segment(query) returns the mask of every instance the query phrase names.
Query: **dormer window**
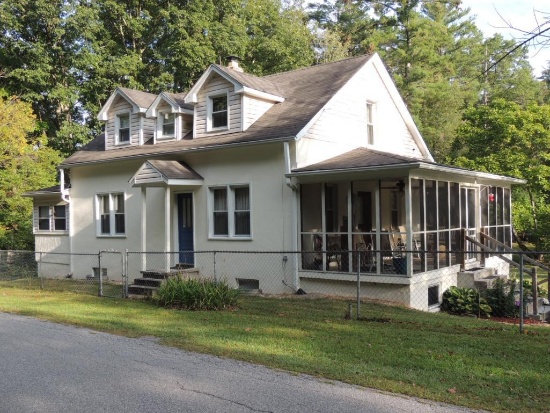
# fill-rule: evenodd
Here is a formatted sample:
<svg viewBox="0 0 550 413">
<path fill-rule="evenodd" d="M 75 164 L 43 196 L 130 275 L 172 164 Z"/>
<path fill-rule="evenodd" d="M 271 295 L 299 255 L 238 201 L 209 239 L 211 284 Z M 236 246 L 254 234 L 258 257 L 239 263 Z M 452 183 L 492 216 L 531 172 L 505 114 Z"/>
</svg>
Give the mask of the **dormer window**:
<svg viewBox="0 0 550 413">
<path fill-rule="evenodd" d="M 209 97 L 209 112 L 208 116 L 209 124 L 209 130 L 224 129 L 228 127 L 228 100 L 227 95 L 223 95 L 219 96 Z"/>
<path fill-rule="evenodd" d="M 130 143 L 130 113 L 121 113 L 116 116 L 116 129 L 117 143 Z"/>
<path fill-rule="evenodd" d="M 161 138 L 175 137 L 175 114 L 165 112 L 167 113 L 161 113 L 160 120 L 160 126 Z"/>
</svg>

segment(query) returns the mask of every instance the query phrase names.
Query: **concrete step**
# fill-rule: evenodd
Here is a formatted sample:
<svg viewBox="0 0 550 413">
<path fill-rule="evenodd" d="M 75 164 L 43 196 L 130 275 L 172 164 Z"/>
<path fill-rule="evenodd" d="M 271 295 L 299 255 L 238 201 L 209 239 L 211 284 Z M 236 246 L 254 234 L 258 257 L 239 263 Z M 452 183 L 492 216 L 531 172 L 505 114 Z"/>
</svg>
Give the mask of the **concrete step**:
<svg viewBox="0 0 550 413">
<path fill-rule="evenodd" d="M 133 284 L 128 286 L 128 294 L 134 295 L 147 296 L 152 296 L 152 294 L 159 288 L 150 286 L 142 285 L 137 285 Z"/>
<path fill-rule="evenodd" d="M 147 286 L 156 287 L 158 288 L 161 284 L 163 280 L 158 278 L 147 278 L 144 277 L 140 278 L 136 278 L 134 281 L 134 285 L 141 286 Z"/>
</svg>

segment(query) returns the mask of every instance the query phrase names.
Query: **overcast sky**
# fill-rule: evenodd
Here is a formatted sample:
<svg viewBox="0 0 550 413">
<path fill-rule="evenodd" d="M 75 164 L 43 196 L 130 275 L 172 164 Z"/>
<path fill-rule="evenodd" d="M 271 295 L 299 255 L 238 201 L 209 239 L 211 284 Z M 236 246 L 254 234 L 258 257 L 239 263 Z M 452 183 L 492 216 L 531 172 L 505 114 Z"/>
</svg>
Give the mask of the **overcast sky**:
<svg viewBox="0 0 550 413">
<path fill-rule="evenodd" d="M 546 0 L 462 0 L 463 5 L 470 8 L 471 14 L 476 16 L 476 24 L 484 33 L 486 37 L 493 35 L 497 31 L 507 38 L 514 38 L 519 39 L 525 36 L 518 31 L 512 30 L 506 26 L 512 26 L 524 30 L 533 30 L 537 25 L 549 22 L 550 16 L 550 1 Z M 539 76 L 544 67 L 548 67 L 550 59 L 550 41 L 546 47 L 540 46 L 531 46 L 530 51 L 530 60 L 531 64 L 535 70 L 535 74 Z M 549 23 L 544 27 L 550 27 Z"/>
</svg>

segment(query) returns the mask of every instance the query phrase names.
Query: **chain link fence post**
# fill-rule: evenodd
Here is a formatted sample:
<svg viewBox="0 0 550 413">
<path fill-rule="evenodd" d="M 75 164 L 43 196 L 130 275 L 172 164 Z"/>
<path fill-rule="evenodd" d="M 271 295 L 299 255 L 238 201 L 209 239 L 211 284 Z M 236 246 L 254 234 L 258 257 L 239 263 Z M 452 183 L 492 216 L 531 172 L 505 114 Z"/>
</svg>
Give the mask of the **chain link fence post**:
<svg viewBox="0 0 550 413">
<path fill-rule="evenodd" d="M 123 298 L 128 298 L 128 292 L 129 276 L 128 271 L 129 273 L 128 267 L 129 269 L 129 251 L 127 248 L 125 251 L 123 261 L 124 259 L 123 274 Z"/>
<path fill-rule="evenodd" d="M 102 275 L 102 263 L 101 256 L 102 252 L 100 251 L 99 250 L 98 259 L 98 284 L 99 288 L 98 292 L 98 296 L 101 297 L 103 296 L 103 292 Z"/>
<path fill-rule="evenodd" d="M 519 301 L 520 299 L 519 312 L 519 331 L 521 335 L 523 333 L 524 311 L 524 300 L 523 293 L 524 295 L 523 286 L 523 281 L 524 261 L 524 257 L 523 252 L 519 252 L 520 256 L 519 270 L 520 284 L 520 290 L 519 295 L 520 293 Z"/>
<path fill-rule="evenodd" d="M 214 276 L 214 280 L 216 284 L 217 282 L 217 274 L 216 259 L 216 255 L 217 251 L 213 251 L 213 258 Z"/>
<path fill-rule="evenodd" d="M 360 315 L 360 311 L 361 299 L 360 301 L 361 293 L 361 284 L 360 277 L 361 273 L 360 262 L 360 254 L 356 252 L 357 258 L 357 304 L 356 319 L 359 320 Z"/>
</svg>

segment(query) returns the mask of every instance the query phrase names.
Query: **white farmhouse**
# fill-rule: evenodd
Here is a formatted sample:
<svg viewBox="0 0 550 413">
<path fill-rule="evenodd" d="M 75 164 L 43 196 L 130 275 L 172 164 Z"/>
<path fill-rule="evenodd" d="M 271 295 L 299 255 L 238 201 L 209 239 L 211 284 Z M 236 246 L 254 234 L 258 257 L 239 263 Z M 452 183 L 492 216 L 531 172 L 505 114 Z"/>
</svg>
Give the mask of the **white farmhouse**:
<svg viewBox="0 0 550 413">
<path fill-rule="evenodd" d="M 140 272 L 160 263 L 151 253 L 162 253 L 164 267 L 195 267 L 201 276 L 211 276 L 214 270 L 211 256 L 199 251 L 282 251 L 267 276 L 257 270 L 263 255 L 250 259 L 241 254 L 216 265 L 233 285 L 250 283 L 263 292 L 277 294 L 302 289 L 308 292 L 354 294 L 358 270 L 367 296 L 394 301 L 425 310 L 437 307 L 444 289 L 456 284 L 461 265 L 477 258 L 459 253 L 465 249 L 464 234 L 478 239 L 481 230 L 507 245 L 511 244 L 511 185 L 524 182 L 516 179 L 436 164 L 379 56 L 374 54 L 263 77 L 245 74 L 233 58 L 228 67 L 212 64 L 187 93 L 157 95 L 117 87 L 97 116 L 105 123 L 105 133 L 61 163 L 61 186 L 28 194 L 34 198 L 34 228 L 37 252 L 62 252 L 74 254 L 107 250 L 147 252 L 126 268 L 130 279 L 141 277 Z M 62 266 L 77 279 L 93 272 L 77 255 L 67 255 Z M 496 256 L 487 260 L 484 265 L 507 266 Z"/>
</svg>

